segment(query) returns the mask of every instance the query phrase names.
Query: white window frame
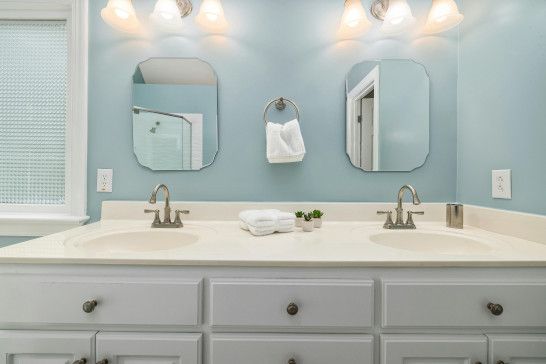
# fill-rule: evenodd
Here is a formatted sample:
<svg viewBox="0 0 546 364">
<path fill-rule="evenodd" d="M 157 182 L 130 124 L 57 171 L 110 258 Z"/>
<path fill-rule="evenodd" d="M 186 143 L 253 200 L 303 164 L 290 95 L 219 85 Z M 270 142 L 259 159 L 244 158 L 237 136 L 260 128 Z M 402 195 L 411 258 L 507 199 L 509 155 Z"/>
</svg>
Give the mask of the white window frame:
<svg viewBox="0 0 546 364">
<path fill-rule="evenodd" d="M 87 108 L 88 60 L 88 0 L 0 0 L 0 20 L 65 20 L 68 28 L 68 47 L 69 55 L 68 66 L 69 78 L 67 100 L 65 204 L 58 205 L 0 204 L 0 236 L 41 236 L 64 230 L 84 224 L 90 218 L 86 215 L 87 179 Z"/>
</svg>

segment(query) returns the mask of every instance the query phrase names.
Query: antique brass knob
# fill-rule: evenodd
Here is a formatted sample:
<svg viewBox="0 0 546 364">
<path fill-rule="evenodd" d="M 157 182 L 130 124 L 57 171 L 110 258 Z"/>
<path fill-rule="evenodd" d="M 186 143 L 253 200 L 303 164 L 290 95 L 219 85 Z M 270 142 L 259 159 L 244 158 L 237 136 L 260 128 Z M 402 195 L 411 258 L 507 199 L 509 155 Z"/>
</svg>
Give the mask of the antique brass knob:
<svg viewBox="0 0 546 364">
<path fill-rule="evenodd" d="M 108 364 L 108 360 L 106 359 L 104 359 L 100 361 L 95 364 Z"/>
<path fill-rule="evenodd" d="M 99 303 L 95 300 L 91 300 L 83 303 L 82 308 L 84 312 L 89 313 L 93 312 L 96 307 L 98 304 Z"/>
<path fill-rule="evenodd" d="M 296 360 L 292 358 L 288 360 L 288 364 L 296 364 Z"/>
<path fill-rule="evenodd" d="M 500 360 L 495 363 L 497 364 L 508 364 L 504 362 L 505 361 Z"/>
<path fill-rule="evenodd" d="M 83 358 L 78 360 L 77 360 L 72 363 L 74 364 L 85 364 L 87 363 L 87 359 Z"/>
<path fill-rule="evenodd" d="M 292 316 L 296 315 L 297 314 L 299 310 L 298 306 L 294 303 L 290 303 L 287 307 L 287 313 Z"/>
<path fill-rule="evenodd" d="M 496 316 L 500 316 L 503 312 L 503 306 L 499 304 L 491 303 L 491 302 L 487 304 L 487 307 L 492 314 Z"/>
</svg>

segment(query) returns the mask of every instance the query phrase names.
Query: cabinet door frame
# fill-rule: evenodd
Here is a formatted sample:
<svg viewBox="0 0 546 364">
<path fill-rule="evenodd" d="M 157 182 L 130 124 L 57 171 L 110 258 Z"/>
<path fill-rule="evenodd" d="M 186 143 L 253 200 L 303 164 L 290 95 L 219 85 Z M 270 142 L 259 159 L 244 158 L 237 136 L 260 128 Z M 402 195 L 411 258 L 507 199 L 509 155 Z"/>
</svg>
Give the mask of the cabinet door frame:
<svg viewBox="0 0 546 364">
<path fill-rule="evenodd" d="M 80 359 L 85 358 L 88 363 L 95 363 L 95 338 L 96 332 L 82 331 L 42 331 L 20 330 L 0 330 L 0 364 L 6 364 L 11 363 L 10 358 L 16 354 L 34 354 L 38 355 L 59 354 L 65 354 L 72 357 L 70 363 Z"/>
<path fill-rule="evenodd" d="M 180 333 L 161 333 L 119 332 L 99 332 L 96 336 L 96 352 L 97 362 L 107 358 L 109 364 L 117 364 L 120 357 L 126 356 L 171 357 L 177 357 L 179 364 L 200 364 L 202 360 L 202 334 Z"/>
<path fill-rule="evenodd" d="M 489 361 L 491 364 L 495 364 L 499 361 L 502 361 L 506 363 L 517 363 L 516 358 L 538 358 L 536 357 L 546 358 L 546 334 L 515 334 L 513 335 L 499 334 L 497 335 L 487 335 L 489 340 Z"/>
<path fill-rule="evenodd" d="M 487 363 L 487 337 L 484 335 L 416 335 L 394 334 L 381 335 L 380 342 L 380 364 L 402 364 L 407 358 L 424 359 L 428 358 L 435 359 L 458 359 L 460 363 L 464 358 L 466 363 Z"/>
</svg>

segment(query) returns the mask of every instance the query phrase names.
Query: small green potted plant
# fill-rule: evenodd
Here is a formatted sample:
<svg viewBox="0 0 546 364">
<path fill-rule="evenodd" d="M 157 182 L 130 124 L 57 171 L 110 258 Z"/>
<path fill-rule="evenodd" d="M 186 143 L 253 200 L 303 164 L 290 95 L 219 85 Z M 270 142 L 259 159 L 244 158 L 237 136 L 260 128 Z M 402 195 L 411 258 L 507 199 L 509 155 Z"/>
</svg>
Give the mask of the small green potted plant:
<svg viewBox="0 0 546 364">
<path fill-rule="evenodd" d="M 302 227 L 302 225 L 304 218 L 304 212 L 302 211 L 299 211 L 295 212 L 296 219 L 295 224 L 296 227 Z"/>
<path fill-rule="evenodd" d="M 311 212 L 303 215 L 304 220 L 302 223 L 302 225 L 303 231 L 308 232 L 312 232 L 314 228 L 313 213 Z"/>
<path fill-rule="evenodd" d="M 322 225 L 322 217 L 324 214 L 322 211 L 318 210 L 313 210 L 312 213 L 312 215 L 314 223 L 314 227 L 316 228 L 320 228 Z"/>
</svg>

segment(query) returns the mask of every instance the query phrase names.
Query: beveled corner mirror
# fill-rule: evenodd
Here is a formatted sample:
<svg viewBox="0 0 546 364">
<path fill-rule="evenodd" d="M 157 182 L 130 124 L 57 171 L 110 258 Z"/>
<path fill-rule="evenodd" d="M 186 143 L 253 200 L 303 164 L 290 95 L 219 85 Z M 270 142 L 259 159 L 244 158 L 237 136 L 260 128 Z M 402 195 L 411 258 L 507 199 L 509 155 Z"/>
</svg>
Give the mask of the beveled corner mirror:
<svg viewBox="0 0 546 364">
<path fill-rule="evenodd" d="M 408 59 L 388 60 L 366 61 L 356 64 L 349 72 L 346 79 L 346 151 L 352 164 L 365 171 L 411 171 L 425 164 L 429 151 L 429 78 L 424 66 Z"/>
<path fill-rule="evenodd" d="M 140 164 L 152 170 L 199 170 L 213 163 L 218 150 L 218 82 L 215 70 L 207 63 L 197 58 L 152 58 L 139 64 L 133 76 L 133 104 L 132 108 L 134 152 Z"/>
</svg>

